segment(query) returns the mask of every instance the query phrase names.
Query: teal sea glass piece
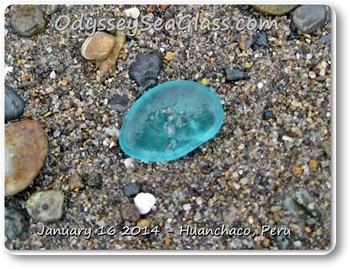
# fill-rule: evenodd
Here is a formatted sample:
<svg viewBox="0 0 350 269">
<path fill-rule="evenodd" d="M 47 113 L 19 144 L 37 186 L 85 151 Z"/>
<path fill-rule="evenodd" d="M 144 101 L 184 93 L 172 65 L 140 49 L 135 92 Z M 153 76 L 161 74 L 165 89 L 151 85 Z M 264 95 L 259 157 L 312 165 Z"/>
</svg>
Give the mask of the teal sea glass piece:
<svg viewBox="0 0 350 269">
<path fill-rule="evenodd" d="M 120 146 L 124 153 L 135 159 L 152 162 L 158 162 L 175 160 L 185 155 L 193 150 L 216 135 L 222 125 L 224 117 L 224 112 L 219 98 L 212 90 L 196 82 L 184 80 L 177 80 L 160 84 L 149 90 L 140 97 L 131 108 L 125 118 L 120 131 L 119 142 Z"/>
</svg>

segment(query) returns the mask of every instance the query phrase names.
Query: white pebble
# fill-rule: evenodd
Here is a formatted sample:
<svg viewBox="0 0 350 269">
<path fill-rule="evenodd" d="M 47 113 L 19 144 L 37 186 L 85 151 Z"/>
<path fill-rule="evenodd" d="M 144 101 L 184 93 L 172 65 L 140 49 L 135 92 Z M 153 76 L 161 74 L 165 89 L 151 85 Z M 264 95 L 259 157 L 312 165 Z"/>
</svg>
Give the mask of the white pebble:
<svg viewBox="0 0 350 269">
<path fill-rule="evenodd" d="M 186 204 L 184 204 L 183 207 L 184 210 L 187 211 L 191 209 L 191 205 L 188 203 Z"/>
<path fill-rule="evenodd" d="M 134 202 L 140 213 L 141 214 L 147 214 L 152 208 L 155 204 L 156 203 L 156 199 L 152 194 L 148 193 L 138 193 L 134 199 Z"/>
<path fill-rule="evenodd" d="M 257 85 L 257 86 L 260 90 L 263 86 L 263 83 L 261 82 L 260 81 Z"/>
<path fill-rule="evenodd" d="M 131 167 L 135 167 L 134 166 L 132 163 L 132 158 L 126 158 L 124 161 L 125 168 L 127 169 Z"/>
<path fill-rule="evenodd" d="M 124 164 L 127 169 L 131 167 L 135 167 L 134 166 L 132 163 L 132 158 L 128 158 L 124 160 Z"/>
<path fill-rule="evenodd" d="M 295 247 L 300 247 L 302 245 L 301 241 L 297 240 L 299 241 L 296 241 L 293 243 Z"/>
<path fill-rule="evenodd" d="M 124 12 L 124 14 L 128 17 L 132 17 L 130 18 L 137 19 L 139 17 L 140 13 L 139 9 L 137 8 L 128 8 L 130 9 L 126 9 Z"/>
<path fill-rule="evenodd" d="M 49 76 L 50 76 L 51 79 L 55 79 L 56 78 L 56 74 L 55 71 L 52 71 Z"/>
</svg>

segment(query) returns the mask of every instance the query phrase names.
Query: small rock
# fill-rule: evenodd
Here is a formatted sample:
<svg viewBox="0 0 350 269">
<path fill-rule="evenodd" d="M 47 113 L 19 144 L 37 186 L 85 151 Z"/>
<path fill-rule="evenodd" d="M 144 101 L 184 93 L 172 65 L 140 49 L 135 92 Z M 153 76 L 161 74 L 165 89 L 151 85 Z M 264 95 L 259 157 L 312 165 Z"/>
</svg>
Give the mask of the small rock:
<svg viewBox="0 0 350 269">
<path fill-rule="evenodd" d="M 141 189 L 141 185 L 138 183 L 130 183 L 128 184 L 122 188 L 122 190 L 125 196 L 130 197 L 132 197 L 136 195 L 140 192 Z"/>
<path fill-rule="evenodd" d="M 24 113 L 25 103 L 23 99 L 13 88 L 8 85 L 5 84 L 5 123 L 17 119 Z"/>
<path fill-rule="evenodd" d="M 274 115 L 272 111 L 268 110 L 264 110 L 263 114 L 262 115 L 262 119 L 264 120 L 268 120 L 274 117 Z"/>
<path fill-rule="evenodd" d="M 139 9 L 135 7 L 134 8 L 130 8 L 125 10 L 124 11 L 123 13 L 128 17 L 130 17 L 134 19 L 137 19 L 139 17 L 140 13 Z"/>
<path fill-rule="evenodd" d="M 139 220 L 140 218 L 140 213 L 138 209 L 135 204 L 129 203 L 123 203 L 120 207 L 120 211 L 122 219 L 125 221 L 135 222 Z"/>
<path fill-rule="evenodd" d="M 128 99 L 127 95 L 114 95 L 116 96 L 112 97 L 108 104 L 110 109 L 114 110 L 118 112 L 124 112 L 127 110 L 127 106 L 129 102 L 129 97 Z"/>
<path fill-rule="evenodd" d="M 299 188 L 294 190 L 289 191 L 283 201 L 283 205 L 290 211 L 292 215 L 300 221 L 302 221 L 309 226 L 313 226 L 316 222 L 321 220 L 323 215 L 323 211 L 319 205 L 317 204 L 316 200 L 305 188 Z"/>
<path fill-rule="evenodd" d="M 329 141 L 325 141 L 322 143 L 322 147 L 328 157 L 331 157 L 331 142 Z"/>
<path fill-rule="evenodd" d="M 64 199 L 64 195 L 61 191 L 55 190 L 44 191 L 38 192 L 34 194 L 29 197 L 26 203 L 26 209 L 31 218 L 36 221 L 49 222 L 55 221 L 61 218 L 63 211 Z"/>
<path fill-rule="evenodd" d="M 20 236 L 25 230 L 26 226 L 26 222 L 24 213 L 20 210 L 14 207 L 10 206 L 6 207 L 5 208 L 5 225 L 4 223 L 5 229 L 5 233 L 6 237 L 10 240 L 12 240 Z"/>
<path fill-rule="evenodd" d="M 271 5 L 251 5 L 254 9 L 260 12 L 270 15 L 283 15 L 291 11 L 297 7 L 299 5 L 273 5 L 269 4 Z"/>
<path fill-rule="evenodd" d="M 229 81 L 236 81 L 240 80 L 245 79 L 245 72 L 242 70 L 238 68 L 227 68 L 226 70 L 225 68 L 226 76 L 226 80 Z"/>
<path fill-rule="evenodd" d="M 69 181 L 69 186 L 70 190 L 81 189 L 85 187 L 85 186 L 82 179 L 79 175 L 76 174 L 72 176 Z"/>
<path fill-rule="evenodd" d="M 101 60 L 98 64 L 98 68 L 101 73 L 102 74 L 109 73 L 115 68 L 117 60 L 119 56 L 119 54 L 123 47 L 126 41 L 126 37 L 124 33 L 117 31 L 115 34 L 115 42 L 113 47 L 110 53 L 107 58 Z"/>
<path fill-rule="evenodd" d="M 134 199 L 135 204 L 139 211 L 141 215 L 147 214 L 152 208 L 155 204 L 156 203 L 156 199 L 152 194 L 148 193 L 138 193 Z"/>
<path fill-rule="evenodd" d="M 135 80 L 138 86 L 142 86 L 146 85 L 149 80 L 154 80 L 156 81 L 161 70 L 162 64 L 162 57 L 161 53 L 157 50 L 150 50 L 143 53 L 138 54 L 134 63 L 132 63 L 129 69 L 129 74 L 131 79 Z"/>
<path fill-rule="evenodd" d="M 141 229 L 147 227 L 149 227 L 151 223 L 151 221 L 147 219 L 139 219 L 137 222 L 137 226 L 141 228 Z"/>
<path fill-rule="evenodd" d="M 326 10 L 324 5 L 302 5 L 295 9 L 293 13 L 293 21 L 295 25 L 301 32 L 306 33 L 311 33 L 315 31 L 319 28 L 324 25 L 326 18 Z"/>
<path fill-rule="evenodd" d="M 36 177 L 40 171 L 44 163 L 48 148 L 48 141 L 46 132 L 42 128 L 36 121 L 27 119 L 22 121 L 5 125 L 5 196 L 15 195 L 26 188 Z"/>
<path fill-rule="evenodd" d="M 88 183 L 86 184 L 92 187 L 100 187 L 102 184 L 102 179 L 100 175 L 101 174 L 99 174 L 95 172 L 91 173 L 88 177 L 86 183 Z"/>
<path fill-rule="evenodd" d="M 310 163 L 308 164 L 310 169 L 316 169 L 318 164 L 316 160 L 312 159 L 308 162 Z"/>
<path fill-rule="evenodd" d="M 253 47 L 262 48 L 267 48 L 269 47 L 267 35 L 265 31 L 260 31 L 253 35 L 253 39 L 252 44 Z"/>
<path fill-rule="evenodd" d="M 35 6 L 28 5 L 24 5 L 18 9 L 11 17 L 10 22 L 11 27 L 18 35 L 26 37 L 30 37 L 41 32 L 45 31 L 46 27 L 46 22 L 44 18 L 43 12 L 41 11 L 39 7 Z"/>
<path fill-rule="evenodd" d="M 191 209 L 191 204 L 187 203 L 188 204 L 184 204 L 183 207 L 184 210 L 187 211 Z"/>
<path fill-rule="evenodd" d="M 115 38 L 112 36 L 106 33 L 102 32 L 94 32 L 96 33 L 92 36 L 87 38 L 83 44 L 81 49 L 81 53 L 84 58 L 90 60 L 97 60 L 107 58 L 107 57 L 111 52 L 115 44 Z"/>
</svg>

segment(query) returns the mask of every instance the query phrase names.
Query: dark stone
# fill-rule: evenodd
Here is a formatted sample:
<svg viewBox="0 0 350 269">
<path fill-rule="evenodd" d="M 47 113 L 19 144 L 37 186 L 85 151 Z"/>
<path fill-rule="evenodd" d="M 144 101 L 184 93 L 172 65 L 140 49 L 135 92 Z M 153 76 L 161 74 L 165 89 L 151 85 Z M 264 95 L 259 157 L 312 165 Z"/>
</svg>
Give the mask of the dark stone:
<svg viewBox="0 0 350 269">
<path fill-rule="evenodd" d="M 141 218 L 140 214 L 135 204 L 131 203 L 123 203 L 120 207 L 120 211 L 122 219 L 125 221 L 135 222 Z"/>
<path fill-rule="evenodd" d="M 125 95 L 115 95 L 109 102 L 109 108 L 118 112 L 122 112 L 121 113 L 126 111 L 128 107 L 127 107 L 129 100 L 129 98 Z"/>
<path fill-rule="evenodd" d="M 227 68 L 226 70 L 225 68 L 226 76 L 226 80 L 229 81 L 236 81 L 240 80 L 245 79 L 245 72 L 243 70 L 236 68 L 230 69 L 232 68 Z"/>
<path fill-rule="evenodd" d="M 209 166 L 207 165 L 209 164 L 202 164 L 200 167 L 202 173 L 205 174 L 210 174 L 211 170 Z"/>
<path fill-rule="evenodd" d="M 5 207 L 5 225 L 4 223 L 5 229 L 5 233 L 6 237 L 10 240 L 12 240 L 18 237 L 25 231 L 26 227 L 26 222 L 24 213 L 15 207 L 9 206 L 10 207 Z"/>
<path fill-rule="evenodd" d="M 135 80 L 138 86 L 146 86 L 149 80 L 153 80 L 157 81 L 157 79 L 160 73 L 162 65 L 162 57 L 161 53 L 157 50 L 150 50 L 143 53 L 138 54 L 134 63 L 132 63 L 129 69 L 129 74 L 131 79 Z"/>
<path fill-rule="evenodd" d="M 18 118 L 24 113 L 25 103 L 22 97 L 16 92 L 15 92 L 13 88 L 5 84 L 5 123 L 14 120 Z"/>
<path fill-rule="evenodd" d="M 268 120 L 274 117 L 274 116 L 273 112 L 269 110 L 265 110 L 262 115 L 262 119 L 264 120 Z"/>
<path fill-rule="evenodd" d="M 141 189 L 141 185 L 138 183 L 130 183 L 128 184 L 122 188 L 123 193 L 128 197 L 132 197 L 138 195 L 136 194 L 140 193 Z"/>
<path fill-rule="evenodd" d="M 46 27 L 46 22 L 44 18 L 43 12 L 36 6 L 24 5 L 18 9 L 12 16 L 10 20 L 10 24 L 12 28 L 18 35 L 26 37 L 30 37 L 41 32 L 45 31 Z"/>
<path fill-rule="evenodd" d="M 92 173 L 88 176 L 87 183 L 86 181 L 87 185 L 88 185 L 92 187 L 100 187 L 102 185 L 102 181 L 101 177 L 98 173 L 94 172 Z"/>
<path fill-rule="evenodd" d="M 266 32 L 265 31 L 261 31 L 254 34 L 253 39 L 253 47 L 262 48 L 268 48 L 269 46 L 269 45 Z"/>
</svg>

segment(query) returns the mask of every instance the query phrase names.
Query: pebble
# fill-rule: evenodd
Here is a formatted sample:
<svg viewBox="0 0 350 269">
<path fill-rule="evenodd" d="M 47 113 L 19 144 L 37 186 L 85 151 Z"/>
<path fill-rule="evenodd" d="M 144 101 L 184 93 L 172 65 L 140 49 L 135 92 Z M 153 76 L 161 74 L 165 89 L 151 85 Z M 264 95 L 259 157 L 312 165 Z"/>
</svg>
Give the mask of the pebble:
<svg viewBox="0 0 350 269">
<path fill-rule="evenodd" d="M 69 186 L 70 190 L 74 190 L 81 189 L 85 187 L 85 184 L 84 184 L 82 179 L 79 175 L 75 174 L 76 175 L 71 176 L 69 182 Z"/>
<path fill-rule="evenodd" d="M 134 104 L 126 116 L 120 131 L 119 144 L 124 153 L 135 159 L 152 162 L 159 162 L 175 160 L 189 153 L 216 135 L 223 123 L 224 113 L 221 102 L 217 95 L 210 89 L 196 82 L 184 80 L 176 80 L 163 83 L 153 88 L 140 97 Z M 195 119 L 190 115 L 196 115 Z"/>
<path fill-rule="evenodd" d="M 152 208 L 155 204 L 157 200 L 156 199 L 153 195 L 149 193 L 145 193 L 141 192 L 142 193 L 137 194 L 135 198 L 134 197 L 134 202 L 140 213 L 141 214 L 143 215 L 148 213 Z"/>
<path fill-rule="evenodd" d="M 107 58 L 113 48 L 115 44 L 115 38 L 112 36 L 106 33 L 102 32 L 95 32 L 94 36 L 87 37 L 83 44 L 81 48 L 81 53 L 84 58 L 88 60 L 98 60 Z"/>
<path fill-rule="evenodd" d="M 140 14 L 140 10 L 138 8 L 134 7 L 132 8 L 131 8 L 124 10 L 124 12 L 123 13 L 128 17 L 132 17 L 130 18 L 136 19 L 138 18 Z"/>
<path fill-rule="evenodd" d="M 148 50 L 138 54 L 135 62 L 130 65 L 129 72 L 130 78 L 134 80 L 138 86 L 145 86 L 151 80 L 157 81 L 158 76 L 160 73 L 162 66 L 162 57 L 161 53 L 157 50 Z"/>
<path fill-rule="evenodd" d="M 12 206 L 9 206 L 5 207 L 5 225 L 4 223 L 6 237 L 10 240 L 12 240 L 19 237 L 25 230 L 27 226 L 25 217 L 24 213 L 20 210 Z"/>
<path fill-rule="evenodd" d="M 191 204 L 188 203 L 183 205 L 183 209 L 186 211 L 189 211 L 191 208 Z"/>
<path fill-rule="evenodd" d="M 127 110 L 127 106 L 129 102 L 129 98 L 125 95 L 121 96 L 120 95 L 116 95 L 110 99 L 108 103 L 109 108 L 118 112 L 124 112 Z"/>
<path fill-rule="evenodd" d="M 139 211 L 135 204 L 131 203 L 122 203 L 120 207 L 120 211 L 122 219 L 125 221 L 135 222 L 139 220 L 141 216 Z"/>
<path fill-rule="evenodd" d="M 5 123 L 18 119 L 19 117 L 23 115 L 25 107 L 25 102 L 23 98 L 10 86 L 6 84 L 5 85 Z"/>
<path fill-rule="evenodd" d="M 326 18 L 326 10 L 324 5 L 302 5 L 295 9 L 293 13 L 293 22 L 295 25 L 301 32 L 306 33 L 311 33 L 315 31 L 324 25 Z"/>
<path fill-rule="evenodd" d="M 25 189 L 28 185 L 32 183 L 40 171 L 44 163 L 48 149 L 48 141 L 46 132 L 36 121 L 27 119 L 22 121 L 5 125 L 5 196 L 15 195 Z"/>
<path fill-rule="evenodd" d="M 328 157 L 331 157 L 331 142 L 329 141 L 325 141 L 322 143 L 322 147 Z"/>
<path fill-rule="evenodd" d="M 269 4 L 271 5 L 251 5 L 254 9 L 260 12 L 270 15 L 283 15 L 291 11 L 297 7 L 299 5 L 275 5 Z"/>
<path fill-rule="evenodd" d="M 308 164 L 310 169 L 316 169 L 318 164 L 316 160 L 312 159 L 308 162 L 310 163 Z"/>
<path fill-rule="evenodd" d="M 100 187 L 102 184 L 102 180 L 101 175 L 95 172 L 91 172 L 93 173 L 89 174 L 87 179 L 86 182 L 87 185 L 93 187 Z"/>
<path fill-rule="evenodd" d="M 320 221 L 323 215 L 323 211 L 316 201 L 314 197 L 304 188 L 299 188 L 288 192 L 283 201 L 283 205 L 291 212 L 291 214 L 299 220 L 310 226 L 315 224 L 318 221 Z"/>
<path fill-rule="evenodd" d="M 252 40 L 252 47 L 255 48 L 268 48 L 269 46 L 267 35 L 268 34 L 264 31 L 260 31 L 253 35 Z"/>
<path fill-rule="evenodd" d="M 26 209 L 30 217 L 35 221 L 50 222 L 55 221 L 60 219 L 63 213 L 64 203 L 64 195 L 62 191 L 56 190 L 48 190 L 46 191 L 42 191 L 35 193 L 29 197 L 26 203 Z"/>
<path fill-rule="evenodd" d="M 141 228 L 150 227 L 151 223 L 152 222 L 148 219 L 146 219 L 142 218 L 144 219 L 139 219 L 137 222 L 137 226 Z"/>
<path fill-rule="evenodd" d="M 46 23 L 43 12 L 41 11 L 39 7 L 35 6 L 27 5 L 23 5 L 11 16 L 10 23 L 12 29 L 19 35 L 25 37 L 30 37 L 45 31 L 46 27 Z"/>
<path fill-rule="evenodd" d="M 136 196 L 141 190 L 141 185 L 138 183 L 130 183 L 126 185 L 122 188 L 122 190 L 125 196 L 130 197 Z"/>
<path fill-rule="evenodd" d="M 226 76 L 226 80 L 229 81 L 236 81 L 245 79 L 246 77 L 244 70 L 237 68 L 229 68 L 225 69 Z"/>
<path fill-rule="evenodd" d="M 100 60 L 98 64 L 98 68 L 101 73 L 102 74 L 109 73 L 113 71 L 116 67 L 116 63 L 120 53 L 126 41 L 126 37 L 124 33 L 119 31 L 118 30 L 115 34 L 115 43 L 110 53 L 107 58 Z"/>
<path fill-rule="evenodd" d="M 262 119 L 264 120 L 268 120 L 272 118 L 273 118 L 274 115 L 273 112 L 267 109 L 265 110 L 264 111 L 262 115 Z"/>
</svg>

